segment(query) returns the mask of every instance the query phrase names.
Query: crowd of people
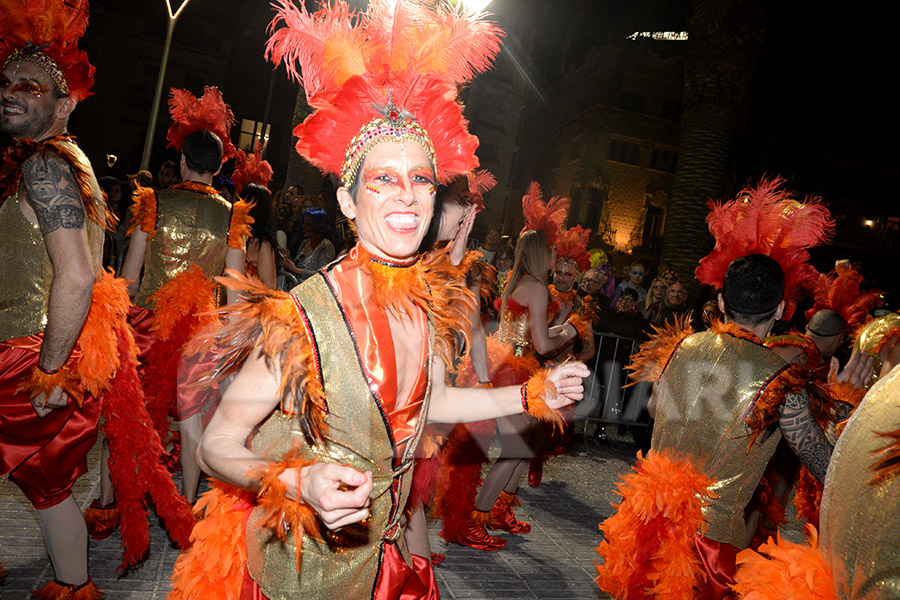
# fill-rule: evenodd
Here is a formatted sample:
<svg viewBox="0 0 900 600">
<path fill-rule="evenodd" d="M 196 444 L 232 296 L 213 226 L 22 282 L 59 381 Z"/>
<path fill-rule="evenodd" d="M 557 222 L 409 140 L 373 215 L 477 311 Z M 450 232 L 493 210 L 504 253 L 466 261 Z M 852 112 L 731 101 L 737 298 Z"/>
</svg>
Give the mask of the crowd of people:
<svg viewBox="0 0 900 600">
<path fill-rule="evenodd" d="M 846 260 L 824 275 L 810 265 L 808 249 L 827 240 L 833 221 L 820 201 L 795 199 L 780 180 L 764 180 L 732 201 L 712 205 L 709 223 L 717 245 L 691 275 L 641 261 L 617 266 L 580 225 L 567 227 L 569 200 L 545 197 L 535 181 L 521 201 L 525 225 L 519 233 L 491 230 L 480 244 L 469 239 L 494 178 L 479 166 L 457 95 L 459 87 L 492 65 L 503 31 L 482 17 L 448 3 L 373 1 L 362 15 L 330 3 L 313 15 L 289 2 L 277 4 L 267 55 L 301 82 L 313 111 L 295 130 L 298 153 L 334 180 L 334 198 L 310 197 L 296 186 L 271 194 L 272 171 L 261 149 L 236 149 L 229 138 L 233 116 L 219 89 L 170 90 L 168 145 L 179 158 L 122 180 L 99 178 L 67 129 L 69 115 L 89 95 L 94 71 L 77 43 L 87 24 L 87 3 L 58 3 L 49 19 L 37 18 L 32 0 L 15 0 L 0 9 L 0 127 L 10 138 L 0 178 L 0 466 L 37 512 L 55 578 L 33 594 L 47 600 L 89 600 L 104 597 L 88 574 L 88 540 L 121 532 L 124 568 L 135 567 L 149 550 L 147 514 L 155 509 L 179 549 L 169 598 L 438 598 L 433 568 L 443 559 L 428 546 L 426 515 L 438 520 L 445 541 L 495 553 L 532 527 L 514 516 L 520 485 L 540 486 L 545 462 L 570 440 L 578 402 L 607 337 L 643 343 L 628 365 L 636 380 L 651 384 L 652 442 L 617 488 L 622 500 L 601 527 L 597 584 L 616 598 L 893 598 L 897 592 L 898 398 L 900 319 Z M 100 494 L 83 515 L 70 493 L 98 436 L 102 441 Z M 789 545 L 777 536 L 793 489 L 798 512 L 810 524 L 808 545 Z M 775 331 L 776 321 L 788 322 L 805 295 L 811 297 L 803 330 Z M 335 240 L 335 217 L 352 232 Z M 499 456 L 487 451 L 499 433 Z"/>
</svg>

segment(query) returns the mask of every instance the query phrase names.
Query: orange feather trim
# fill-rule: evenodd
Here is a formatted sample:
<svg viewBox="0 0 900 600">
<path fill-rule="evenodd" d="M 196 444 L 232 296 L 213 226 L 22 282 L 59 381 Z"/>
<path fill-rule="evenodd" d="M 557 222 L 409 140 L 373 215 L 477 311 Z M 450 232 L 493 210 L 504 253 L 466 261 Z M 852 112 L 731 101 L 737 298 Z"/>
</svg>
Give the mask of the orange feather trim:
<svg viewBox="0 0 900 600">
<path fill-rule="evenodd" d="M 801 467 L 801 469 L 793 502 L 799 518 L 805 519 L 808 524 L 816 528 L 819 526 L 819 511 L 823 490 L 823 484 L 814 477 L 805 467 Z"/>
<path fill-rule="evenodd" d="M 806 600 L 839 600 L 835 592 L 832 572 L 823 554 L 818 548 L 818 535 L 814 527 L 807 525 L 808 545 L 794 544 L 783 540 L 779 534 L 776 541 L 763 544 L 759 549 L 759 553 L 752 550 L 744 550 L 737 555 L 736 584 L 732 586 L 741 600 L 778 600 L 786 598 L 802 598 Z"/>
<path fill-rule="evenodd" d="M 555 384 L 547 379 L 550 373 L 550 368 L 544 368 L 533 374 L 523 386 L 522 393 L 525 394 L 528 407 L 527 411 L 529 415 L 541 421 L 549 422 L 556 428 L 563 428 L 566 419 L 560 411 L 549 406 L 544 399 L 548 396 L 555 398 L 558 394 Z"/>
<path fill-rule="evenodd" d="M 471 512 L 471 520 L 482 525 L 486 527 L 489 526 L 494 525 L 493 519 L 490 511 L 480 511 L 476 509 Z"/>
<path fill-rule="evenodd" d="M 813 340 L 807 336 L 796 331 L 792 331 L 784 335 L 774 336 L 767 337 L 764 341 L 764 345 L 769 348 L 794 347 L 803 351 L 807 357 L 807 367 L 811 370 L 817 370 L 825 365 L 825 363 L 818 348 Z"/>
<path fill-rule="evenodd" d="M 242 291 L 243 302 L 221 308 L 215 313 L 226 324 L 219 328 L 209 328 L 194 338 L 185 351 L 189 354 L 215 355 L 215 367 L 201 377 L 200 384 L 209 384 L 220 380 L 237 371 L 258 345 L 269 364 L 279 360 L 281 367 L 281 376 L 278 393 L 281 399 L 281 410 L 286 413 L 299 413 L 304 433 L 310 442 L 321 443 L 323 434 L 327 429 L 324 419 L 327 408 L 322 384 L 318 376 L 317 362 L 305 323 L 291 294 L 269 289 L 259 280 L 228 270 L 228 276 L 217 278 L 226 287 Z"/>
<path fill-rule="evenodd" d="M 593 335 L 592 320 L 578 313 L 573 313 L 567 320 L 575 329 L 579 336 L 582 340 L 587 339 L 587 337 Z"/>
<path fill-rule="evenodd" d="M 232 212 L 228 235 L 228 239 L 227 243 L 230 248 L 240 250 L 244 250 L 246 241 L 251 236 L 254 219 L 249 215 L 254 205 L 242 200 L 232 203 Z"/>
<path fill-rule="evenodd" d="M 617 506 L 616 514 L 602 522 L 599 527 L 605 538 L 596 549 L 603 563 L 595 563 L 598 575 L 595 581 L 601 589 L 615 598 L 638 598 L 653 597 L 683 600 L 692 600 L 697 597 L 695 587 L 706 577 L 693 540 L 706 529 L 702 508 L 708 504 L 706 498 L 716 497 L 710 488 L 714 481 L 698 472 L 686 461 L 676 459 L 668 451 L 658 452 L 651 451 L 645 459 L 640 452 L 633 473 L 623 474 L 615 492 L 623 499 Z"/>
<path fill-rule="evenodd" d="M 174 587 L 167 597 L 170 600 L 239 600 L 242 584 L 247 567 L 247 551 L 244 520 L 248 511 L 254 506 L 250 500 L 252 494 L 216 480 L 210 480 L 212 489 L 202 495 L 195 506 L 195 513 L 202 516 L 191 533 L 191 548 L 177 558 L 171 578 Z"/>
<path fill-rule="evenodd" d="M 321 539 L 318 516 L 312 508 L 298 499 L 288 499 L 287 494 L 287 486 L 278 476 L 289 469 L 297 469 L 297 491 L 300 489 L 302 468 L 315 464 L 316 460 L 308 460 L 299 457 L 299 447 L 295 445 L 294 449 L 281 460 L 252 470 L 248 473 L 248 477 L 259 480 L 260 488 L 257 494 L 257 503 L 265 512 L 258 526 L 271 530 L 276 538 L 283 542 L 287 541 L 288 532 L 293 530 L 296 561 L 296 572 L 300 572 L 304 533 L 315 539 Z"/>
<path fill-rule="evenodd" d="M 480 295 L 482 302 L 487 306 L 490 302 L 492 298 L 496 297 L 499 293 L 499 289 L 498 270 L 492 265 L 480 260 L 475 263 L 475 266 L 480 267 L 480 281 L 481 279 Z"/>
<path fill-rule="evenodd" d="M 30 376 L 18 386 L 17 393 L 26 392 L 33 398 L 41 394 L 45 394 L 44 406 L 52 391 L 56 388 L 60 388 L 77 403 L 80 408 L 83 401 L 83 391 L 79 386 L 76 378 L 66 365 L 62 367 L 55 373 L 49 374 L 42 371 L 35 366 L 32 370 Z"/>
<path fill-rule="evenodd" d="M 32 590 L 32 597 L 38 600 L 100 600 L 104 598 L 104 594 L 96 585 L 93 580 L 89 580 L 84 584 L 80 586 L 73 586 L 65 584 L 61 584 L 55 580 L 53 580 L 44 585 L 40 590 Z"/>
<path fill-rule="evenodd" d="M 667 323 L 661 327 L 654 326 L 655 333 L 651 336 L 649 340 L 641 344 L 639 351 L 632 355 L 630 364 L 625 367 L 632 371 L 629 377 L 633 380 L 629 385 L 634 385 L 640 382 L 655 382 L 660 378 L 679 345 L 690 335 L 693 334 L 693 329 L 686 317 L 676 315 L 673 323 Z"/>
<path fill-rule="evenodd" d="M 116 277 L 106 270 L 94 284 L 90 309 L 78 340 L 78 346 L 83 354 L 76 371 L 83 388 L 95 397 L 99 397 L 101 393 L 109 390 L 112 381 L 120 366 L 118 343 L 115 330 L 126 327 L 126 319 L 130 305 L 126 281 Z"/>
<path fill-rule="evenodd" d="M 794 365 L 786 365 L 776 373 L 762 388 L 745 418 L 745 422 L 751 430 L 748 448 L 755 442 L 758 436 L 762 434 L 778 421 L 781 407 L 785 401 L 786 393 L 796 393 L 806 386 L 809 380 L 805 370 Z"/>
<path fill-rule="evenodd" d="M 753 342 L 760 345 L 763 345 L 763 343 L 756 334 L 739 326 L 735 322 L 724 323 L 716 319 L 711 321 L 711 330 L 718 335 L 725 334 L 730 335 L 736 338 Z"/>
<path fill-rule="evenodd" d="M 132 215 L 132 220 L 128 228 L 127 233 L 130 237 L 138 227 L 148 234 L 148 240 L 155 236 L 157 228 L 157 197 L 154 189 L 138 185 L 133 197 Z"/>
<path fill-rule="evenodd" d="M 215 295 L 216 283 L 205 276 L 198 265 L 192 265 L 188 270 L 179 274 L 159 289 L 150 299 L 154 307 L 154 318 L 152 330 L 157 332 L 160 340 L 166 340 L 173 334 L 179 321 L 184 317 L 191 315 L 202 315 L 198 328 L 215 324 L 216 318 L 211 313 L 215 308 Z"/>
<path fill-rule="evenodd" d="M 870 485 L 878 485 L 899 474 L 900 474 L 900 429 L 886 433 L 876 433 L 881 437 L 885 438 L 890 441 L 887 445 L 873 453 L 870 456 L 878 461 L 869 468 L 874 474 L 870 481 Z"/>
</svg>

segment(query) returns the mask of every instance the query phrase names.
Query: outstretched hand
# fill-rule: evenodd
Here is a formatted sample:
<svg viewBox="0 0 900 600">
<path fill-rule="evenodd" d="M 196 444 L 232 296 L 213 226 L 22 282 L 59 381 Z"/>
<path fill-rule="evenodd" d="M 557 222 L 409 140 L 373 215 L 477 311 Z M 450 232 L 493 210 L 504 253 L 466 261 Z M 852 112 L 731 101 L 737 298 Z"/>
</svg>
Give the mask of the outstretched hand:
<svg viewBox="0 0 900 600">
<path fill-rule="evenodd" d="M 465 215 L 453 240 L 449 258 L 452 265 L 456 266 L 461 263 L 465 255 L 469 236 L 471 232 L 477 212 L 477 206 L 471 205 L 466 211 Z"/>
<path fill-rule="evenodd" d="M 313 508 L 328 529 L 335 530 L 365 520 L 369 515 L 370 495 L 373 489 L 373 476 L 371 471 L 361 472 L 351 467 L 330 463 L 316 463 L 302 469 L 300 490 L 301 500 Z"/>
<path fill-rule="evenodd" d="M 547 380 L 555 384 L 557 392 L 556 398 L 551 399 L 545 398 L 546 404 L 552 408 L 557 409 L 582 399 L 584 390 L 583 383 L 583 378 L 588 377 L 590 372 L 586 365 L 580 362 L 567 362 L 555 368 L 549 375 Z"/>
<path fill-rule="evenodd" d="M 873 364 L 874 360 L 872 356 L 862 352 L 856 352 L 851 357 L 843 369 L 839 371 L 839 360 L 835 357 L 831 358 L 829 374 L 829 380 L 839 383 L 848 383 L 854 387 L 862 389 L 870 382 L 874 372 Z"/>
</svg>

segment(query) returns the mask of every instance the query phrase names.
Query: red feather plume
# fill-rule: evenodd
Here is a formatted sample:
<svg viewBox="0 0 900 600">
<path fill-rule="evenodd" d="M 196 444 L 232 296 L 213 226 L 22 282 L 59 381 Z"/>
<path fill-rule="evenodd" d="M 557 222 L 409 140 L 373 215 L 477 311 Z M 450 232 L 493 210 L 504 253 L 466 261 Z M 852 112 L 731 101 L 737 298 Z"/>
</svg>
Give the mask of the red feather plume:
<svg viewBox="0 0 900 600">
<path fill-rule="evenodd" d="M 522 201 L 523 205 L 523 215 L 525 219 L 525 224 L 521 233 L 530 230 L 542 231 L 547 238 L 548 246 L 552 247 L 556 244 L 561 227 L 567 216 L 570 204 L 569 199 L 555 196 L 546 204 L 543 200 L 543 196 L 540 186 L 537 182 L 531 182 L 527 192 Z"/>
<path fill-rule="evenodd" d="M 557 255 L 558 259 L 566 259 L 570 260 L 576 264 L 579 271 L 586 271 L 590 266 L 590 256 L 587 251 L 587 246 L 590 239 L 591 230 L 585 230 L 579 225 L 577 226 L 560 232 L 557 244 Z"/>
<path fill-rule="evenodd" d="M 762 180 L 756 188 L 746 188 L 735 199 L 726 203 L 710 202 L 710 213 L 707 218 L 710 232 L 717 241 L 714 250 L 701 261 L 694 274 L 701 283 L 721 288 L 728 267 L 734 259 L 753 254 L 763 254 L 777 261 L 784 270 L 786 306 L 783 319 L 790 319 L 795 308 L 795 300 L 810 292 L 819 274 L 808 262 L 809 256 L 808 249 L 828 240 L 834 228 L 834 222 L 829 212 L 816 197 L 798 201 L 783 189 L 784 180 L 780 178 Z"/>
<path fill-rule="evenodd" d="M 89 18 L 89 4 L 87 0 L 0 0 L 0 64 L 4 63 L 12 52 L 29 44 L 42 47 L 39 51 L 51 58 L 62 71 L 69 89 L 69 95 L 78 102 L 92 95 L 90 89 L 93 85 L 94 68 L 90 63 L 86 54 L 78 49 L 77 42 L 85 33 Z"/>
<path fill-rule="evenodd" d="M 474 172 L 467 173 L 468 185 L 468 196 L 470 201 L 477 206 L 477 212 L 484 210 L 484 194 L 494 188 L 497 184 L 496 178 L 487 170 L 481 170 Z"/>
<path fill-rule="evenodd" d="M 436 8 L 420 0 L 399 2 L 372 0 L 366 13 L 356 14 L 341 0 L 312 13 L 288 0 L 275 0 L 276 15 L 269 26 L 266 57 L 277 64 L 284 63 L 290 76 L 302 84 L 313 113 L 294 130 L 297 152 L 324 172 L 340 175 L 348 145 L 364 125 L 382 116 L 375 107 L 393 102 L 398 108 L 409 113 L 427 131 L 435 150 L 435 165 L 440 183 L 477 168 L 477 138 L 469 134 L 456 97 L 458 87 L 489 67 L 500 48 L 501 29 L 443 1 Z"/>
<path fill-rule="evenodd" d="M 832 274 L 822 274 L 817 281 L 814 290 L 814 307 L 806 312 L 807 321 L 818 311 L 828 309 L 839 313 L 844 319 L 847 331 L 850 332 L 863 325 L 870 311 L 880 304 L 883 292 L 876 290 L 864 291 L 860 289 L 864 281 L 863 277 L 849 261 L 836 261 L 835 270 Z"/>
<path fill-rule="evenodd" d="M 263 153 L 263 149 L 260 143 L 257 143 L 255 152 L 250 153 L 246 153 L 242 150 L 237 150 L 236 165 L 232 180 L 235 186 L 235 194 L 240 195 L 247 184 L 255 183 L 267 187 L 273 177 L 274 172 L 269 162 L 262 158 Z"/>
<path fill-rule="evenodd" d="M 175 88 L 170 89 L 169 109 L 173 122 L 167 134 L 168 146 L 181 152 L 184 140 L 190 134 L 200 130 L 208 130 L 217 135 L 223 145 L 223 163 L 230 158 L 236 156 L 236 150 L 230 138 L 230 131 L 235 119 L 230 107 L 226 104 L 219 89 L 213 86 L 207 86 L 199 99 L 189 91 Z"/>
</svg>

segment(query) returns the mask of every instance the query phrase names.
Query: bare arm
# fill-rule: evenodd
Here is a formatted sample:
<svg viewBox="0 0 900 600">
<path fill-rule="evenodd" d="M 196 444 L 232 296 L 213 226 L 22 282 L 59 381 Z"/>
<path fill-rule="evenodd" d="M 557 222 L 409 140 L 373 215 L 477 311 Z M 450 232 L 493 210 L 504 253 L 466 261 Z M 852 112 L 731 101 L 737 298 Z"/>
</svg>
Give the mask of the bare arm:
<svg viewBox="0 0 900 600">
<path fill-rule="evenodd" d="M 127 289 L 130 296 L 134 296 L 139 291 L 140 287 L 141 270 L 144 262 L 149 234 L 138 227 L 132 235 L 124 261 L 121 274 L 122 278 L 130 282 Z"/>
<path fill-rule="evenodd" d="M 243 250 L 229 247 L 226 254 L 225 261 L 225 268 L 236 271 L 243 274 L 245 270 L 245 256 Z M 226 292 L 227 304 L 233 304 L 238 301 L 239 291 L 228 288 Z"/>
<path fill-rule="evenodd" d="M 652 389 L 651 395 L 648 402 L 648 407 L 647 407 L 650 417 L 655 419 L 657 407 L 658 400 L 657 389 L 657 383 L 654 383 Z"/>
<path fill-rule="evenodd" d="M 823 481 L 826 473 L 832 450 L 822 429 L 812 416 L 809 405 L 809 394 L 804 388 L 800 393 L 786 395 L 785 402 L 781 410 L 779 424 L 785 440 L 804 465 L 819 481 Z"/>
<path fill-rule="evenodd" d="M 245 445 L 254 428 L 267 419 L 278 406 L 278 384 L 281 372 L 275 367 L 270 367 L 258 351 L 254 351 L 239 372 L 226 392 L 201 440 L 198 452 L 198 462 L 204 470 L 217 478 L 245 489 L 258 490 L 258 482 L 247 475 L 249 471 L 267 463 Z M 371 472 L 363 473 L 352 468 L 335 464 L 317 463 L 299 470 L 290 468 L 280 475 L 287 486 L 287 497 L 297 498 L 297 479 L 300 475 L 300 498 L 314 509 L 328 528 L 335 529 L 362 520 L 368 516 L 369 495 L 373 486 Z"/>
<path fill-rule="evenodd" d="M 274 250 L 268 241 L 261 241 L 259 251 L 257 257 L 257 268 L 260 278 L 269 288 L 274 289 L 276 285 L 277 273 Z"/>
<path fill-rule="evenodd" d="M 469 422 L 518 414 L 523 412 L 519 386 L 511 386 L 490 389 L 464 388 L 449 387 L 444 384 L 445 367 L 441 359 L 434 359 L 432 366 L 432 394 L 427 419 L 429 423 L 452 423 Z M 553 370 L 548 379 L 556 384 L 557 394 L 554 398 L 543 398 L 549 407 L 558 409 L 582 398 L 583 394 L 583 378 L 589 376 L 589 370 L 581 363 L 568 363 Z"/>
</svg>

